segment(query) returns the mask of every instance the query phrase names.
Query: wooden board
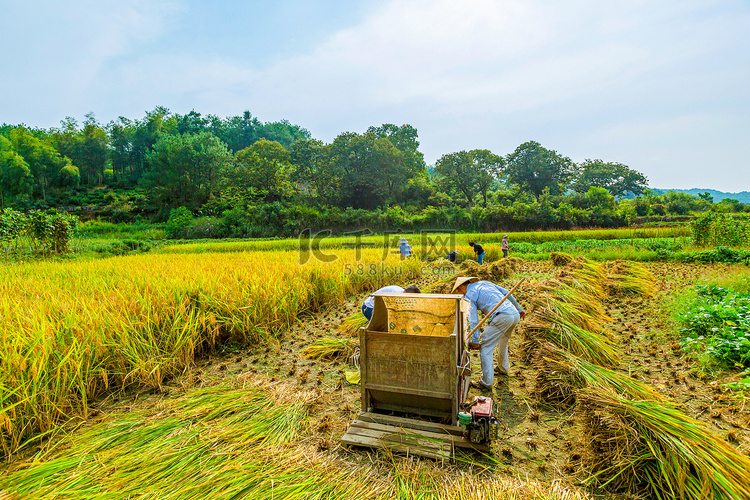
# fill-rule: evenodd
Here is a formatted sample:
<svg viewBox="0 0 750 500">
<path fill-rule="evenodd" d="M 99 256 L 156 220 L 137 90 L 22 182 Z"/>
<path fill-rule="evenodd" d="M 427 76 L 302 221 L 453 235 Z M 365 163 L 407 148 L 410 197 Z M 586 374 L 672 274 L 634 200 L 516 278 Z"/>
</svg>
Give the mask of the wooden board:
<svg viewBox="0 0 750 500">
<path fill-rule="evenodd" d="M 376 332 L 362 330 L 360 334 L 362 410 L 402 408 L 400 411 L 448 418 L 454 423 L 456 413 L 456 383 L 455 352 L 456 336 L 442 337 L 419 336 Z"/>
<path fill-rule="evenodd" d="M 487 452 L 490 448 L 485 444 L 479 445 L 464 439 L 460 428 L 456 426 L 449 426 L 431 422 L 392 416 L 363 412 L 354 420 L 341 440 L 344 444 L 364 447 L 389 449 L 395 452 L 415 455 L 442 460 L 450 459 L 457 448 Z"/>
</svg>

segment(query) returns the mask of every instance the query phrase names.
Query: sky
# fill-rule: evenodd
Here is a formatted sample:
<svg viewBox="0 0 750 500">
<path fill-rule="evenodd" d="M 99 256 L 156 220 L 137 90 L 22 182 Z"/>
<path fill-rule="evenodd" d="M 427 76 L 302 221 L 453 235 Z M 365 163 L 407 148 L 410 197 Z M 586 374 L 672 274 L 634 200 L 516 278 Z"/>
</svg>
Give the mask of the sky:
<svg viewBox="0 0 750 500">
<path fill-rule="evenodd" d="M 213 0 L 0 0 L 0 123 L 56 128 L 67 115 L 81 121 L 91 111 L 102 124 L 122 116 L 137 120 L 159 105 L 181 115 L 194 110 L 204 115 L 233 116 L 248 110 L 263 122 L 286 119 L 309 130 L 314 138 L 329 142 L 343 131 L 359 132 L 386 123 L 416 126 L 425 160 L 432 165 L 441 155 L 462 150 L 487 149 L 504 156 L 531 139 L 577 162 L 590 158 L 623 163 L 647 176 L 651 188 L 703 188 L 737 192 L 750 189 L 750 0 L 565 0 L 363 0 Z"/>
</svg>

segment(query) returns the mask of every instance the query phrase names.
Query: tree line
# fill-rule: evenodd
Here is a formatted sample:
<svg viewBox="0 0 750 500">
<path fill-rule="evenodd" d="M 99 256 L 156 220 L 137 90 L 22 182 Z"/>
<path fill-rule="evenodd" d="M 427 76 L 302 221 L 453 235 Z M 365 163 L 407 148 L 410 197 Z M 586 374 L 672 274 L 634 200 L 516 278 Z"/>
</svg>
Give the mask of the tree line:
<svg viewBox="0 0 750 500">
<path fill-rule="evenodd" d="M 192 214 L 223 219 L 220 234 L 237 236 L 287 234 L 306 222 L 318 227 L 386 226 L 394 220 L 401 224 L 468 224 L 474 229 L 492 230 L 494 226 L 513 228 L 546 228 L 588 225 L 621 225 L 634 216 L 689 211 L 698 197 L 660 202 L 655 196 L 647 197 L 647 177 L 623 164 L 594 158 L 579 163 L 532 140 L 503 155 L 483 149 L 445 153 L 432 165 L 427 165 L 420 150 L 417 130 L 409 124 L 372 126 L 362 133 L 344 132 L 328 143 L 312 138 L 308 130 L 285 121 L 262 123 L 248 111 L 225 119 L 192 111 L 182 116 L 159 106 L 140 119 L 119 118 L 103 126 L 91 113 L 80 126 L 72 117 L 62 121 L 59 128 L 44 129 L 7 125 L 0 126 L 0 206 L 23 209 L 106 204 L 113 219 L 126 221 L 137 216 L 165 222 L 172 211 L 183 206 Z M 637 201 L 617 202 L 627 197 Z"/>
</svg>

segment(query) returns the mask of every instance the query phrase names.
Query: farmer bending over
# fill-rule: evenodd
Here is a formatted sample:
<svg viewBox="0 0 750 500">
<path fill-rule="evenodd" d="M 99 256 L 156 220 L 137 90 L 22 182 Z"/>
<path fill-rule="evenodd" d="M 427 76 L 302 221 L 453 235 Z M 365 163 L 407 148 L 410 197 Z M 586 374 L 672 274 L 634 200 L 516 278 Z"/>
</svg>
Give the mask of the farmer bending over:
<svg viewBox="0 0 750 500">
<path fill-rule="evenodd" d="M 476 255 L 477 261 L 479 264 L 483 264 L 483 260 L 485 253 L 485 251 L 481 245 L 472 241 L 470 243 L 469 241 L 469 246 L 473 247 L 475 255 Z"/>
<path fill-rule="evenodd" d="M 405 289 L 396 285 L 390 285 L 379 289 L 374 293 L 421 293 L 420 289 L 415 285 L 410 286 Z M 371 320 L 374 307 L 374 298 L 371 294 L 365 301 L 362 306 L 362 312 L 368 321 Z"/>
<path fill-rule="evenodd" d="M 482 377 L 478 384 L 482 387 L 491 389 L 494 377 L 493 362 L 493 356 L 496 346 L 499 351 L 499 373 L 507 375 L 510 367 L 508 356 L 508 344 L 510 336 L 520 320 L 526 313 L 511 294 L 508 299 L 496 310 L 482 333 L 482 340 L 480 345 L 479 336 L 479 330 L 475 331 L 470 340 L 469 349 L 475 350 L 479 348 L 482 373 Z M 487 314 L 510 292 L 506 289 L 488 281 L 480 281 L 474 277 L 462 277 L 457 279 L 452 292 L 461 294 L 470 301 L 470 325 L 472 330 L 478 323 L 478 309 Z"/>
</svg>

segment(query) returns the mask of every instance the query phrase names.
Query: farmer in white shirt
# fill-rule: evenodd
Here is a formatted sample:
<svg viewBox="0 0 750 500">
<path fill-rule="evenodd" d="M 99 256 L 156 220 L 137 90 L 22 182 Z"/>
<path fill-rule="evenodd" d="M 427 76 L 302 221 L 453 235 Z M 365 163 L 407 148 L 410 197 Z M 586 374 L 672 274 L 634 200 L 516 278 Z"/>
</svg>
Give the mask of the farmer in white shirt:
<svg viewBox="0 0 750 500">
<path fill-rule="evenodd" d="M 479 349 L 482 372 L 482 377 L 478 384 L 482 387 L 491 389 L 494 380 L 493 359 L 494 349 L 498 347 L 499 357 L 498 371 L 502 374 L 507 374 L 510 367 L 507 348 L 510 336 L 520 320 L 526 313 L 511 294 L 508 299 L 494 312 L 482 334 L 482 339 L 480 344 L 478 330 L 473 334 L 469 344 L 469 349 Z M 478 323 L 478 309 L 487 315 L 510 291 L 488 281 L 480 281 L 474 277 L 463 277 L 457 279 L 452 292 L 461 294 L 470 301 L 470 328 L 473 329 Z"/>
<path fill-rule="evenodd" d="M 390 285 L 378 289 L 375 293 L 381 292 L 384 293 L 421 293 L 420 289 L 415 285 L 410 286 L 405 289 L 396 285 Z M 368 321 L 371 320 L 374 307 L 374 296 L 370 295 L 365 301 L 362 306 L 362 312 Z"/>
</svg>

